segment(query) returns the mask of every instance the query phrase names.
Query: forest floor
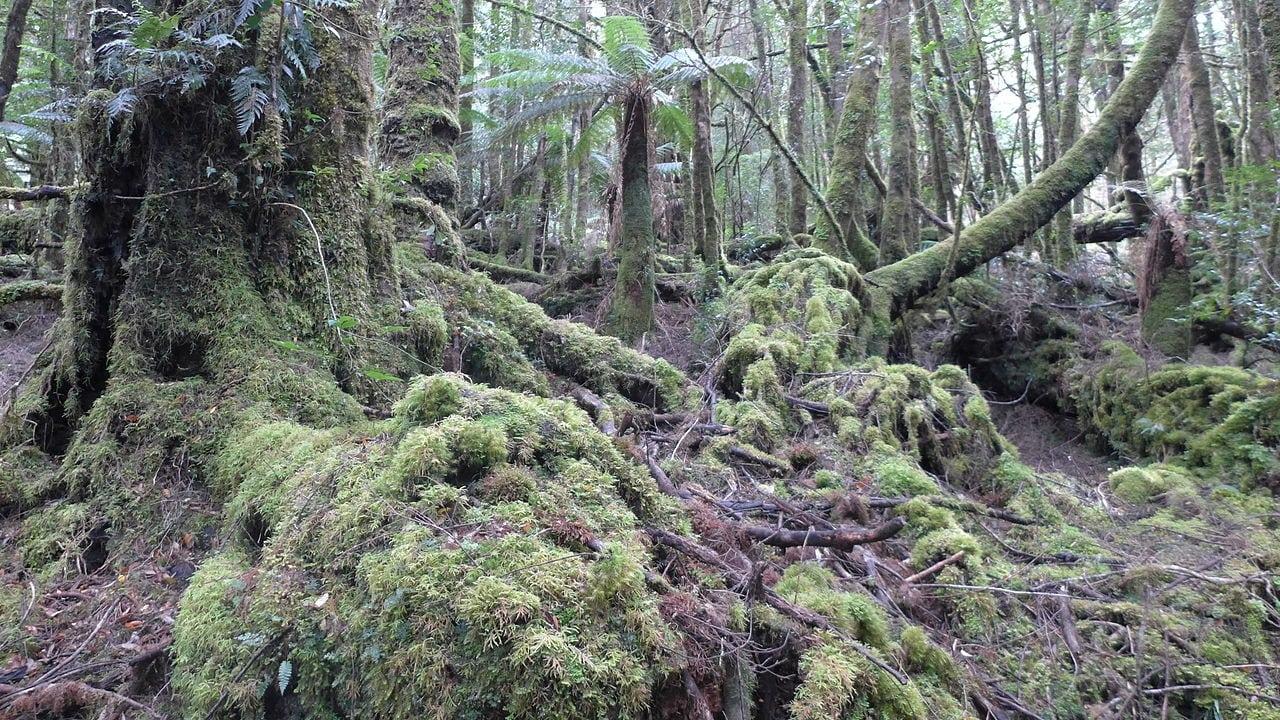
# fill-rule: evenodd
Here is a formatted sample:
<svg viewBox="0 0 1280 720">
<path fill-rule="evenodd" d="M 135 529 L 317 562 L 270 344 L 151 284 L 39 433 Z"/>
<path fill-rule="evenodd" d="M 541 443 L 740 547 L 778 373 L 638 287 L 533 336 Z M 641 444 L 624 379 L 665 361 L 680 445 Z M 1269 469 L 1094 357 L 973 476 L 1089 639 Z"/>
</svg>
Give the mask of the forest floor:
<svg viewBox="0 0 1280 720">
<path fill-rule="evenodd" d="M 59 310 L 56 303 L 45 301 L 25 301 L 0 309 L 0 390 L 5 394 L 0 400 L 0 408 L 8 407 L 11 390 L 28 371 L 46 341 L 46 333 L 58 316 Z"/>
</svg>

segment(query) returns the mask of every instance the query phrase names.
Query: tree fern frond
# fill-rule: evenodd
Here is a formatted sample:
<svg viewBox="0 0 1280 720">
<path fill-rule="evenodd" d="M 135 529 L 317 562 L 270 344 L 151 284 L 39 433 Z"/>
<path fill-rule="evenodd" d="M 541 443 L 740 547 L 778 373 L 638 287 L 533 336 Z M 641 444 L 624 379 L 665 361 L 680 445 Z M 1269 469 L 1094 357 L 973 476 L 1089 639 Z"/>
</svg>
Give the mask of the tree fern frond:
<svg viewBox="0 0 1280 720">
<path fill-rule="evenodd" d="M 508 135 L 535 123 L 572 110 L 591 105 L 599 99 L 599 95 L 592 93 L 576 93 L 553 97 L 528 105 L 505 120 L 495 133 L 499 136 Z"/>
<path fill-rule="evenodd" d="M 692 119 L 677 103 L 656 103 L 652 114 L 654 125 L 661 133 L 675 138 L 682 145 L 687 147 L 692 144 L 694 129 Z"/>
<path fill-rule="evenodd" d="M 648 72 L 655 59 L 647 29 L 638 18 L 631 16 L 608 16 L 603 19 L 604 43 L 604 56 L 609 67 L 614 72 L 634 78 L 639 78 Z"/>
<path fill-rule="evenodd" d="M 571 147 L 569 153 L 570 162 L 575 164 L 580 162 L 597 149 L 607 144 L 613 137 L 616 127 L 617 110 L 611 106 L 603 109 L 595 114 L 584 128 L 582 128 L 576 141 Z"/>
<path fill-rule="evenodd" d="M 672 87 L 707 79 L 711 74 L 711 69 L 715 69 L 721 77 L 737 86 L 743 86 L 750 83 L 755 74 L 755 69 L 751 62 L 743 58 L 735 56 L 720 56 L 700 57 L 690 48 L 682 48 L 666 54 L 654 61 L 653 73 L 659 76 L 658 83 L 665 87 Z"/>
<path fill-rule="evenodd" d="M 560 72 L 566 74 L 604 74 L 609 72 L 608 66 L 599 60 L 572 53 L 563 53 L 526 49 L 506 49 L 489 53 L 487 57 L 492 64 L 501 67 L 510 67 L 514 69 L 531 69 L 535 68 L 552 72 Z"/>
</svg>

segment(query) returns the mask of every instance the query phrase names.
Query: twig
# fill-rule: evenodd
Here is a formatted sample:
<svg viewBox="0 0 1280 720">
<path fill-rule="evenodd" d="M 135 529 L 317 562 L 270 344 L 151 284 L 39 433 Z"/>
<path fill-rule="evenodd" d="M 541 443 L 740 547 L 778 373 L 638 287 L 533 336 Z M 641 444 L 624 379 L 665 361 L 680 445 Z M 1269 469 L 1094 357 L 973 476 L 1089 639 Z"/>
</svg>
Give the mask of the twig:
<svg viewBox="0 0 1280 720">
<path fill-rule="evenodd" d="M 913 584 L 933 576 L 948 566 L 957 563 L 965 557 L 966 552 L 961 550 L 937 562 L 925 569 L 904 579 L 903 584 Z"/>
</svg>

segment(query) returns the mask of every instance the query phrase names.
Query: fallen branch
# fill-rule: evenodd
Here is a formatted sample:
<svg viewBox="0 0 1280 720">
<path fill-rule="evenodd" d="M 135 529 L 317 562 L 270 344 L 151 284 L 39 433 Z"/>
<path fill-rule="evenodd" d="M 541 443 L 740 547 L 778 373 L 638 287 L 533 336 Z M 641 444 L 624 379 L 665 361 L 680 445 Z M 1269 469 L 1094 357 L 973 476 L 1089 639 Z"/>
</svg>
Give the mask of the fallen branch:
<svg viewBox="0 0 1280 720">
<path fill-rule="evenodd" d="M 770 587 L 761 587 L 757 596 L 784 616 L 802 625 L 834 634 L 876 667 L 888 674 L 904 686 L 910 681 L 906 676 L 880 659 L 873 650 L 857 640 L 846 635 L 833 625 L 823 616 L 789 602 Z M 656 528 L 645 528 L 645 532 L 657 543 L 675 550 L 719 571 L 725 579 L 728 586 L 735 588 L 746 597 L 753 586 L 750 578 L 721 559 L 718 553 L 694 541 L 671 532 Z"/>
<path fill-rule="evenodd" d="M 902 584 L 907 585 L 912 584 L 931 577 L 947 567 L 958 562 L 964 558 L 966 553 L 963 549 L 937 562 L 925 569 L 904 579 Z"/>
<path fill-rule="evenodd" d="M 618 436 L 618 428 L 614 420 L 612 408 L 598 396 L 586 388 L 578 385 L 571 391 L 571 395 L 583 409 L 591 413 L 595 419 L 601 431 L 605 434 L 611 436 Z"/>
<path fill-rule="evenodd" d="M 772 546 L 784 548 L 797 547 L 825 547 L 843 550 L 850 550 L 854 547 L 881 541 L 891 538 L 899 533 L 906 525 L 906 519 L 897 517 L 879 526 L 868 530 L 857 530 L 845 528 L 838 528 L 831 530 L 790 530 L 761 526 L 748 526 L 743 529 L 744 534 L 751 538 Z"/>
<path fill-rule="evenodd" d="M 53 199 L 66 198 L 73 192 L 85 186 L 66 186 L 42 185 L 37 187 L 26 188 L 12 187 L 0 187 L 0 200 L 7 200 L 20 202 L 35 201 L 43 201 Z"/>
</svg>

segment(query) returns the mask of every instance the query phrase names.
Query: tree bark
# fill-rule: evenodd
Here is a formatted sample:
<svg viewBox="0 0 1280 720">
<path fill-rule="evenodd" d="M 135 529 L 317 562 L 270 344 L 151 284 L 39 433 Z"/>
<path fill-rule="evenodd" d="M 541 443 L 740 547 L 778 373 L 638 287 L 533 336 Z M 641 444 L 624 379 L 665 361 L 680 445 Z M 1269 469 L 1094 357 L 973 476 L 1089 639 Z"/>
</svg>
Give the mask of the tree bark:
<svg viewBox="0 0 1280 720">
<path fill-rule="evenodd" d="M 4 120 L 8 98 L 16 80 L 22 42 L 26 29 L 28 13 L 33 0 L 12 0 L 6 20 L 6 27 L 3 40 L 3 47 L 0 51 L 0 120 Z"/>
<path fill-rule="evenodd" d="M 389 17 L 392 35 L 388 55 L 388 71 L 379 146 L 380 159 L 409 198 L 418 202 L 418 211 L 400 219 L 402 235 L 423 237 L 431 257 L 446 263 L 460 261 L 462 250 L 454 226 L 459 189 L 459 177 L 454 146 L 461 133 L 458 101 L 461 59 L 454 6 L 450 1 L 425 3 L 414 0 L 394 0 Z"/>
<path fill-rule="evenodd" d="M 656 254 L 650 179 L 650 100 L 642 93 L 633 93 L 623 98 L 623 114 L 619 129 L 621 181 L 618 238 L 618 278 L 612 297 L 607 325 L 608 331 L 626 342 L 633 342 L 639 339 L 652 327 L 654 307 L 654 267 Z"/>
<path fill-rule="evenodd" d="M 1144 115 L 1176 59 L 1189 20 L 1194 10 L 1192 0 L 1162 0 L 1141 54 L 1092 127 L 1072 147 L 1022 191 L 965 230 L 958 238 L 951 238 L 903 260 L 866 274 L 866 278 L 883 296 L 888 314 L 898 315 L 941 283 L 954 253 L 955 277 L 964 275 L 1013 248 L 1048 221 L 1103 170 L 1116 151 L 1124 134 L 1133 130 Z"/>
<path fill-rule="evenodd" d="M 1079 0 L 1074 14 L 1067 54 L 1061 119 L 1060 140 L 1061 148 L 1070 148 L 1078 138 L 1080 123 L 1080 93 L 1084 57 L 1094 0 Z M 1059 241 L 1058 256 L 1060 260 L 1070 259 L 1076 255 L 1074 248 L 1069 249 L 1064 246 L 1069 243 L 1073 207 L 1064 207 L 1058 216 L 1056 234 Z M 1081 205 L 1081 200 L 1077 199 L 1074 204 Z M 1077 212 L 1083 208 L 1075 208 Z"/>
<path fill-rule="evenodd" d="M 807 93 L 807 49 L 806 45 L 808 9 L 807 0 L 792 0 L 789 15 L 788 52 L 789 86 L 788 91 L 787 142 L 792 155 L 798 159 L 804 159 L 805 135 L 805 112 Z M 807 233 L 807 212 L 808 192 L 799 173 L 793 170 L 790 179 L 790 193 L 788 223 L 787 228 L 791 235 Z"/>
<path fill-rule="evenodd" d="M 920 241 L 920 223 L 914 200 L 918 195 L 917 139 L 915 125 L 913 96 L 912 47 L 909 0 L 888 0 L 888 56 L 890 83 L 890 154 L 886 194 L 879 227 L 880 266 L 902 259 L 918 248 Z"/>
<path fill-rule="evenodd" d="M 1223 172 L 1223 159 L 1212 92 L 1211 79 L 1200 48 L 1196 23 L 1189 25 L 1184 41 L 1183 49 L 1187 79 L 1190 89 L 1192 118 L 1198 154 L 1203 164 L 1203 176 L 1202 187 L 1197 188 L 1197 194 L 1203 206 L 1212 206 L 1223 201 L 1226 194 Z"/>
<path fill-rule="evenodd" d="M 833 145 L 833 153 L 829 180 L 825 195 L 839 228 L 838 233 L 824 215 L 819 216 L 815 232 L 815 244 L 831 254 L 853 262 L 864 272 L 877 266 L 878 250 L 868 237 L 864 219 L 865 207 L 862 197 L 864 189 L 867 144 L 878 123 L 877 102 L 880 87 L 881 49 L 886 42 L 884 3 L 879 0 L 864 0 L 859 18 L 858 47 L 854 58 L 845 99 Z"/>
<path fill-rule="evenodd" d="M 712 149 L 710 100 L 708 83 L 698 80 L 689 87 L 694 133 L 691 157 L 692 165 L 692 189 L 694 217 L 694 246 L 705 266 L 719 268 L 723 262 L 714 193 L 714 161 Z M 691 34 L 699 44 L 704 34 L 703 27 L 705 21 L 702 8 L 702 0 L 686 0 Z"/>
</svg>

